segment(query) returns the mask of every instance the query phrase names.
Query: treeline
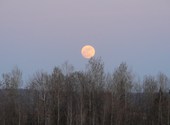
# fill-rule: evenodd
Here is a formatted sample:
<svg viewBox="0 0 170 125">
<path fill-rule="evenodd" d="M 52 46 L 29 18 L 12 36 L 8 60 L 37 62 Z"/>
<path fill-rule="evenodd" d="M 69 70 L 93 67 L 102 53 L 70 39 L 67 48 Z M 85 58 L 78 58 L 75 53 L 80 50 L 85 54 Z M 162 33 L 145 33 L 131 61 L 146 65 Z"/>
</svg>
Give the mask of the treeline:
<svg viewBox="0 0 170 125">
<path fill-rule="evenodd" d="M 138 80 L 125 63 L 121 63 L 117 68 L 113 70 L 113 73 L 104 73 L 104 64 L 100 58 L 91 58 L 88 63 L 85 71 L 75 71 L 72 65 L 66 63 L 61 67 L 55 67 L 52 72 L 53 73 L 38 72 L 31 78 L 25 87 L 21 89 L 20 87 L 23 82 L 22 77 L 22 73 L 18 68 L 14 68 L 10 73 L 3 74 L 0 83 L 0 125 L 170 125 L 170 95 L 168 87 L 169 83 L 169 78 L 164 74 L 159 72 L 157 76 L 148 75 L 144 77 L 142 81 Z"/>
</svg>

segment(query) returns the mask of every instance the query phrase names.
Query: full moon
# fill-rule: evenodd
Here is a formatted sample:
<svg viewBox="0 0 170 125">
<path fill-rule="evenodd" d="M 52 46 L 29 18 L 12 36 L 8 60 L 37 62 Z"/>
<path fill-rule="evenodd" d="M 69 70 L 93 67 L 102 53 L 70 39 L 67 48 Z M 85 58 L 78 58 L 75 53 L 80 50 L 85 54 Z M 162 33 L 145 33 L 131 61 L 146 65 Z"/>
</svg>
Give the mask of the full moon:
<svg viewBox="0 0 170 125">
<path fill-rule="evenodd" d="M 86 45 L 82 47 L 81 52 L 82 56 L 85 58 L 89 59 L 95 55 L 95 50 L 93 46 L 89 45 Z"/>
</svg>

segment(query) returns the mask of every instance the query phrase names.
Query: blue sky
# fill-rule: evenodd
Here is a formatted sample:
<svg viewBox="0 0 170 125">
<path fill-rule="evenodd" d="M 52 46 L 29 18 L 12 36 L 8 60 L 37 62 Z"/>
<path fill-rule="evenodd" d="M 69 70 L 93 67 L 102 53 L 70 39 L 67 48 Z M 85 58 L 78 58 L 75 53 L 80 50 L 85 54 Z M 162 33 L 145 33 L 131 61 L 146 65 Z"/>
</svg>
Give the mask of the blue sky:
<svg viewBox="0 0 170 125">
<path fill-rule="evenodd" d="M 16 65 L 23 71 L 24 77 L 28 77 L 37 71 L 42 70 L 51 72 L 54 66 L 58 66 L 67 61 L 74 66 L 76 70 L 83 70 L 88 61 L 82 57 L 80 52 L 83 45 L 90 44 L 96 48 L 96 57 L 102 57 L 105 64 L 106 71 L 111 71 L 122 62 L 126 62 L 128 65 L 137 75 L 142 76 L 146 74 L 157 74 L 158 72 L 162 72 L 170 76 L 170 6 L 170 0 L 28 0 L 1 0 L 0 3 L 0 73 L 8 72 Z"/>
</svg>

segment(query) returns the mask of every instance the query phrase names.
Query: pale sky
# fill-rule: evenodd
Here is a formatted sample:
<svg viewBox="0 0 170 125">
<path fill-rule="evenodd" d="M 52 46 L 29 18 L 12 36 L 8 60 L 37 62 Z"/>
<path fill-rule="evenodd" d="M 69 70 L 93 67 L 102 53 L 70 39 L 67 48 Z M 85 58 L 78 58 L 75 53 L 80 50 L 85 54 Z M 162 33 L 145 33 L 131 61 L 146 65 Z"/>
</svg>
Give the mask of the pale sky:
<svg viewBox="0 0 170 125">
<path fill-rule="evenodd" d="M 76 70 L 84 70 L 88 60 L 83 58 L 81 55 L 81 47 L 86 44 L 92 44 L 96 49 L 96 57 L 101 57 L 105 64 L 105 70 L 111 72 L 122 62 L 126 62 L 128 65 L 137 75 L 142 76 L 149 74 L 154 75 L 161 71 L 170 77 L 170 0 L 0 0 L 0 74 L 11 71 L 13 67 L 17 65 L 23 72 L 24 77 L 28 77 L 37 71 L 42 70 L 49 72 L 51 72 L 54 67 L 62 64 L 67 61 L 74 66 Z"/>
</svg>

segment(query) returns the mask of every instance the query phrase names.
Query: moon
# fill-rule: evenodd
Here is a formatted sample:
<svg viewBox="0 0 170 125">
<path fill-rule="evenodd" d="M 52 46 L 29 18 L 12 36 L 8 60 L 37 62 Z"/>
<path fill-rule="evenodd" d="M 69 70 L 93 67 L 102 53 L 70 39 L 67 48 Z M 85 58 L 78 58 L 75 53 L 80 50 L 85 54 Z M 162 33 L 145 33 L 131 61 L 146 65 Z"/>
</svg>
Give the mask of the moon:
<svg viewBox="0 0 170 125">
<path fill-rule="evenodd" d="M 92 58 L 95 54 L 95 48 L 93 46 L 89 45 L 86 45 L 82 47 L 81 52 L 82 56 L 87 59 L 88 59 Z"/>
</svg>

